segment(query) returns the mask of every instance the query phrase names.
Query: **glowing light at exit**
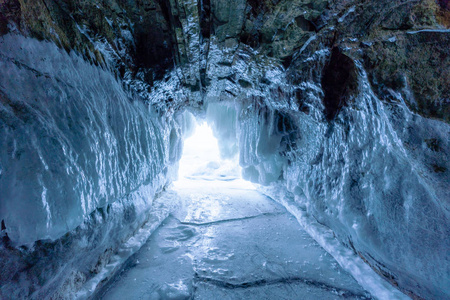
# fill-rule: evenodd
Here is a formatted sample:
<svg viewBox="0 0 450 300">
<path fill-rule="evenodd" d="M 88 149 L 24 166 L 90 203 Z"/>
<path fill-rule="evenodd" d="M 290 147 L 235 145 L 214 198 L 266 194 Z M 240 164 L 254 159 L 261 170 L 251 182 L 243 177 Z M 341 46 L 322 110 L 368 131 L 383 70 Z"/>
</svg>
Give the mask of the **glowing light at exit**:
<svg viewBox="0 0 450 300">
<path fill-rule="evenodd" d="M 206 122 L 202 122 L 196 126 L 194 134 L 184 141 L 184 145 L 183 154 L 179 164 L 179 172 L 178 181 L 174 183 L 179 186 L 182 185 L 195 185 L 197 181 L 208 181 L 209 183 L 220 187 L 221 183 L 233 181 L 242 188 L 254 189 L 254 186 L 250 183 L 241 179 L 241 169 L 239 165 L 238 155 L 231 159 L 221 159 L 221 157 L 217 139 L 215 138 L 212 130 Z"/>
</svg>

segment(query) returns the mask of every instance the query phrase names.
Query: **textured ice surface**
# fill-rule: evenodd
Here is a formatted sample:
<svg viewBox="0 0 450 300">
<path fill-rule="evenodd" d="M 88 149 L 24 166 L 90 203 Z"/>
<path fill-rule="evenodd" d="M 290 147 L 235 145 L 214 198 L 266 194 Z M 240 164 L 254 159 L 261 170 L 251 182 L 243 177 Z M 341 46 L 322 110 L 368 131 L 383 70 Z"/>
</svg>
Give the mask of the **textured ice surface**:
<svg viewBox="0 0 450 300">
<path fill-rule="evenodd" d="M 211 127 L 214 135 L 221 142 L 218 143 L 220 154 L 222 158 L 234 158 L 238 153 L 238 138 L 237 133 L 238 123 L 238 109 L 236 103 L 225 102 L 215 103 L 208 103 L 206 114 L 206 119 Z"/>
<path fill-rule="evenodd" d="M 83 299 L 91 293 L 98 283 L 112 276 L 117 269 L 130 255 L 139 249 L 149 236 L 173 210 L 177 208 L 179 198 L 170 193 L 165 193 L 148 206 L 147 197 L 152 197 L 144 192 L 148 190 L 144 186 L 143 191 L 138 190 L 128 196 L 113 203 L 104 208 L 96 209 L 80 226 L 56 240 L 37 241 L 31 248 L 23 247 L 18 248 L 10 247 L 3 239 L 0 245 L 0 299 L 36 299 L 59 298 L 70 299 L 74 298 L 76 292 Z"/>
<path fill-rule="evenodd" d="M 126 241 L 116 250 L 114 255 L 109 259 L 107 264 L 96 275 L 91 278 L 78 290 L 74 293 L 74 297 L 78 299 L 87 299 L 92 296 L 95 290 L 102 286 L 102 282 L 106 281 L 115 275 L 130 256 L 136 253 L 147 241 L 150 236 L 170 214 L 179 209 L 181 203 L 178 196 L 175 192 L 168 191 L 156 198 L 152 206 L 152 210 L 148 212 L 148 218 L 145 224 L 140 228 Z M 69 297 L 68 293 L 66 296 Z"/>
<path fill-rule="evenodd" d="M 229 220 L 257 216 L 268 211 L 273 211 L 273 204 L 266 201 L 247 201 L 246 192 L 254 194 L 254 187 L 248 182 L 241 180 L 237 180 L 233 181 L 231 187 L 229 182 L 220 181 L 187 180 L 183 182 L 175 182 L 174 186 L 185 208 L 175 213 L 176 217 L 184 222 L 196 224 L 207 224 L 216 222 L 225 219 Z"/>
<path fill-rule="evenodd" d="M 260 98 L 256 96 L 249 97 L 238 106 L 238 121 L 223 122 L 220 126 L 232 129 L 237 124 L 236 132 L 239 139 L 240 162 L 244 178 L 265 185 L 276 183 L 285 187 L 287 192 L 295 199 L 295 206 L 316 218 L 318 222 L 331 228 L 341 240 L 356 251 L 389 279 L 428 297 L 449 297 L 450 253 L 449 192 L 448 185 L 450 181 L 449 144 L 450 128 L 448 124 L 424 118 L 409 111 L 400 95 L 393 94 L 393 103 L 383 103 L 375 96 L 361 67 L 357 65 L 359 69 L 359 89 L 350 106 L 344 107 L 333 122 L 329 122 L 323 117 L 322 88 L 313 82 L 299 82 L 297 87 L 305 97 L 301 100 L 308 109 L 304 110 L 295 109 L 295 100 L 288 97 L 276 98 L 267 96 Z M 327 52 L 314 54 L 311 59 L 323 60 Z M 216 107 L 228 107 L 221 102 Z M 229 112 L 222 108 L 224 116 Z"/>
<path fill-rule="evenodd" d="M 138 253 L 128 260 L 122 271 L 101 291 L 97 294 L 97 298 L 106 299 L 265 299 L 279 298 L 334 299 L 348 298 L 353 299 L 363 299 L 369 296 L 352 277 L 342 270 L 333 258 L 320 247 L 298 224 L 294 217 L 287 213 L 285 209 L 253 189 L 247 189 L 238 181 L 215 182 L 200 180 L 192 180 L 190 184 L 174 188 L 185 201 L 185 209 L 165 221 Z M 220 190 L 214 189 L 219 184 Z"/>
<path fill-rule="evenodd" d="M 362 286 L 368 291 L 377 299 L 410 299 L 399 291 L 387 281 L 381 277 L 365 262 L 353 250 L 346 247 L 336 239 L 335 233 L 326 226 L 320 223 L 303 209 L 298 207 L 298 205 L 292 197 L 293 195 L 284 189 L 286 188 L 278 184 L 272 184 L 271 186 L 265 187 L 260 187 L 261 191 L 275 199 L 285 207 L 291 214 L 295 216 L 297 220 L 305 231 L 335 259 L 343 269 L 353 276 L 358 282 Z"/>
<path fill-rule="evenodd" d="M 0 219 L 4 220 L 9 237 L 17 244 L 31 243 L 39 239 L 56 238 L 80 225 L 90 213 L 138 190 L 145 194 L 141 208 L 143 213 L 150 208 L 153 196 L 166 182 L 170 167 L 165 167 L 178 161 L 180 145 L 180 131 L 169 115 L 163 118 L 155 114 L 136 97 L 126 91 L 110 72 L 89 64 L 74 54 L 69 54 L 50 43 L 9 34 L 0 38 L 0 145 Z"/>
</svg>

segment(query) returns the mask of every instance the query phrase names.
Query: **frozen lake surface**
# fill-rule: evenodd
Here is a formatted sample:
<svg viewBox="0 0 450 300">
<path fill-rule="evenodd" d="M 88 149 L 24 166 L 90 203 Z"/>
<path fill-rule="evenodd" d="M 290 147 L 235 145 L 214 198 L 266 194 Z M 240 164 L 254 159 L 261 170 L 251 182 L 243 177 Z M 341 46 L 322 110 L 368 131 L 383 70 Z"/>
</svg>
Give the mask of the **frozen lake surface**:
<svg viewBox="0 0 450 300">
<path fill-rule="evenodd" d="M 294 217 L 280 205 L 257 191 L 243 180 L 213 181 L 196 178 L 196 180 L 184 180 L 174 185 L 173 190 L 178 193 L 183 203 L 183 209 L 166 219 L 139 251 L 128 260 L 114 278 L 95 296 L 99 299 L 312 299 L 370 299 L 371 297 L 322 247 L 303 230 Z"/>
</svg>

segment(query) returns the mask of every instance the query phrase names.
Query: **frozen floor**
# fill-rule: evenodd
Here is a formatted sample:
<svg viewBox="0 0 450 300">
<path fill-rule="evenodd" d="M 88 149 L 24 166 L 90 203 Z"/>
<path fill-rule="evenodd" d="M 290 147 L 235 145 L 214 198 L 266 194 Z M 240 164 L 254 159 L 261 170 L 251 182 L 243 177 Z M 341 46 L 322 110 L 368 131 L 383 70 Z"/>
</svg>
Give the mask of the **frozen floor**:
<svg viewBox="0 0 450 300">
<path fill-rule="evenodd" d="M 174 187 L 184 201 L 184 209 L 165 220 L 141 249 L 126 262 L 122 270 L 96 295 L 96 299 L 342 299 L 367 299 L 371 296 L 349 275 L 302 229 L 293 216 L 288 213 L 283 207 L 238 180 L 218 183 L 200 180 L 191 180 Z"/>
</svg>

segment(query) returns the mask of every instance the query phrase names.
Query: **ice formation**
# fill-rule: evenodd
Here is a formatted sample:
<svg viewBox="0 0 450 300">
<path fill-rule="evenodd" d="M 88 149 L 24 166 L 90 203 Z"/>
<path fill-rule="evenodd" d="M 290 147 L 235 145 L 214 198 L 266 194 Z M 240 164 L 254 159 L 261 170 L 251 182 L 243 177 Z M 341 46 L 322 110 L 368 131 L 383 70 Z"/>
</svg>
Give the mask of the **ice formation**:
<svg viewBox="0 0 450 300">
<path fill-rule="evenodd" d="M 96 209 L 105 206 L 134 193 L 146 193 L 142 205 L 151 207 L 151 199 L 165 184 L 172 165 L 178 161 L 181 147 L 180 137 L 181 133 L 171 116 L 159 117 L 130 92 L 123 90 L 122 86 L 110 73 L 91 65 L 74 55 L 70 56 L 53 44 L 13 35 L 3 36 L 0 46 L 1 62 L 1 86 L 8 87 L 7 94 L 2 95 L 1 144 L 8 150 L 1 153 L 1 210 L 0 219 L 4 220 L 10 238 L 17 244 L 29 244 L 39 239 L 58 238 L 82 223 L 85 218 Z M 65 199 L 63 204 L 48 199 Z"/>
<path fill-rule="evenodd" d="M 257 191 L 255 185 L 241 179 L 237 156 L 232 159 L 222 159 L 217 141 L 207 123 L 203 122 L 197 125 L 193 134 L 185 140 L 178 181 L 174 182 L 171 190 L 180 200 L 180 205 L 161 225 L 145 245 L 124 263 L 110 282 L 95 294 L 94 299 L 114 299 L 126 297 L 137 298 L 148 295 L 152 298 L 170 299 L 175 298 L 213 299 L 217 298 L 234 299 L 266 299 L 274 297 L 317 299 L 333 299 L 341 297 L 352 299 L 409 299 L 377 274 L 353 252 L 339 243 L 327 227 L 319 224 L 312 218 L 306 216 L 304 211 L 297 211 L 294 202 L 287 199 L 286 192 L 276 185 L 266 188 L 260 187 L 270 198 Z M 216 119 L 223 120 L 230 114 L 230 105 L 213 105 Z M 271 200 L 276 198 L 287 210 Z M 160 276 L 149 278 L 149 274 L 156 273 Z M 221 125 L 230 125 L 224 120 Z M 229 137 L 234 132 L 227 132 Z"/>
<path fill-rule="evenodd" d="M 218 140 L 206 157 L 192 151 L 190 165 L 181 160 L 182 176 L 204 180 L 235 180 L 241 167 L 243 178 L 257 184 L 294 214 L 307 232 L 345 268 L 356 256 L 408 296 L 429 299 L 450 298 L 450 229 L 449 212 L 450 152 L 449 97 L 450 91 L 449 6 L 446 1 L 355 0 L 341 1 L 255 1 L 245 0 L 113 1 L 29 1 L 5 0 L 0 5 L 0 210 L 1 232 L 0 298 L 62 298 L 85 297 L 100 288 L 171 213 L 179 209 L 178 197 L 164 197 L 166 188 L 176 179 L 184 142 L 198 145 L 201 141 L 190 138 L 196 126 Z M 184 297 L 190 289 L 183 281 L 167 285 L 163 294 Z M 207 121 L 212 130 L 196 124 L 195 118 Z M 343 256 L 338 244 L 351 252 L 353 259 Z M 208 159 L 203 164 L 193 160 Z"/>
<path fill-rule="evenodd" d="M 164 206 L 153 205 L 153 199 L 176 176 L 178 161 L 181 155 L 183 130 L 189 122 L 181 116 L 161 115 L 146 104 L 135 93 L 126 90 L 110 71 L 92 65 L 74 53 L 68 54 L 54 44 L 11 34 L 2 37 L 0 45 L 0 85 L 2 89 L 0 111 L 0 141 L 2 148 L 0 155 L 0 218 L 2 222 L 2 237 L 8 242 L 2 245 L 2 294 L 14 298 L 41 298 L 57 290 L 60 296 L 71 297 L 84 282 L 100 272 L 120 245 L 138 230 L 144 223 L 149 222 L 149 235 L 171 211 L 172 204 L 168 202 Z M 21 274 L 23 280 L 13 281 L 15 274 Z M 16 249 L 11 246 L 23 246 Z"/>
<path fill-rule="evenodd" d="M 399 98 L 399 104 L 385 105 L 373 94 L 364 71 L 360 68 L 358 78 L 360 88 L 352 106 L 343 108 L 335 122 L 331 124 L 322 119 L 320 94 L 321 88 L 310 83 L 304 86 L 310 96 L 306 101 L 313 104 L 307 114 L 300 111 L 287 113 L 271 107 L 281 104 L 267 99 L 263 104 L 252 103 L 240 105 L 238 127 L 240 158 L 244 178 L 265 185 L 277 185 L 286 191 L 285 197 L 290 197 L 299 208 L 333 230 L 338 237 L 381 270 L 391 270 L 394 274 L 402 274 L 399 284 L 407 286 L 417 284 L 436 287 L 439 297 L 448 294 L 449 256 L 449 238 L 448 203 L 443 199 L 449 199 L 448 186 L 439 174 L 433 173 L 426 164 L 435 164 L 440 156 L 421 142 L 424 137 L 436 139 L 442 147 L 448 149 L 450 125 L 412 114 Z M 227 104 L 211 104 L 224 107 L 223 114 L 228 115 Z M 235 120 L 230 125 L 222 124 L 226 128 L 233 128 Z"/>
</svg>

